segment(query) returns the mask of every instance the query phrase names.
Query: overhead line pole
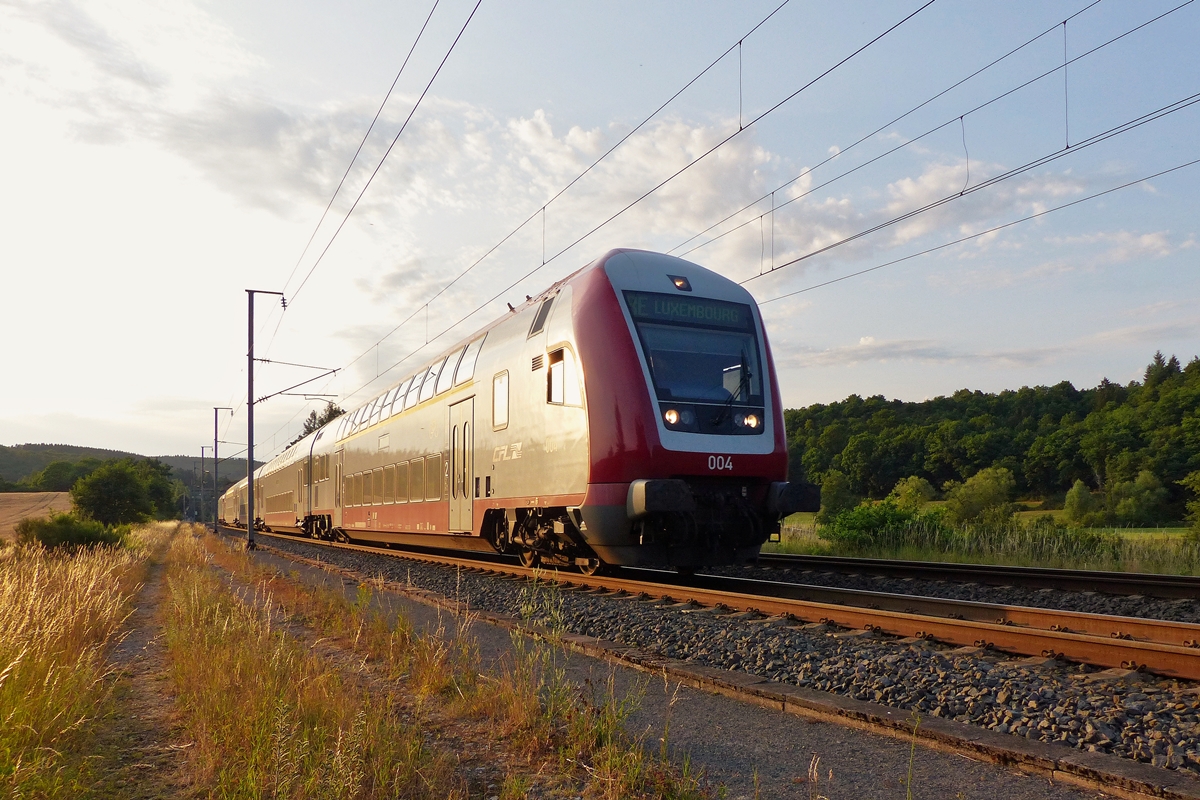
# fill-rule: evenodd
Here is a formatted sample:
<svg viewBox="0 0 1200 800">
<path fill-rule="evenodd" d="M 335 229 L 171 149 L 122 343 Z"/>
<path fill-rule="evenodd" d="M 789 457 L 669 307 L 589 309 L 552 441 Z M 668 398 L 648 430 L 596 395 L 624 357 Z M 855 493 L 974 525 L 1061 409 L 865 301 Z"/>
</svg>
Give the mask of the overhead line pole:
<svg viewBox="0 0 1200 800">
<path fill-rule="evenodd" d="M 204 518 L 204 468 L 205 460 L 204 451 L 209 448 L 206 446 L 201 446 L 201 450 L 200 473 L 198 482 L 199 488 L 199 505 L 197 511 L 196 521 L 203 524 Z M 214 470 L 216 463 L 214 454 Z M 214 503 L 215 501 L 215 493 L 214 495 Z"/>
<path fill-rule="evenodd" d="M 247 538 L 247 550 L 254 550 L 256 546 L 254 541 L 255 513 L 254 480 L 254 359 L 254 298 L 257 293 L 270 294 L 280 296 L 282 305 L 286 310 L 286 301 L 282 292 L 246 289 L 248 300 L 247 406 L 247 518 L 246 522 Z"/>
<path fill-rule="evenodd" d="M 227 410 L 233 413 L 233 409 L 229 407 L 213 407 L 214 415 L 214 437 L 213 442 L 214 464 L 213 514 L 212 519 L 213 530 L 214 536 L 218 531 L 218 519 L 217 502 L 219 487 L 219 465 L 220 463 L 218 453 L 219 438 L 218 427 L 218 412 L 221 410 Z"/>
</svg>

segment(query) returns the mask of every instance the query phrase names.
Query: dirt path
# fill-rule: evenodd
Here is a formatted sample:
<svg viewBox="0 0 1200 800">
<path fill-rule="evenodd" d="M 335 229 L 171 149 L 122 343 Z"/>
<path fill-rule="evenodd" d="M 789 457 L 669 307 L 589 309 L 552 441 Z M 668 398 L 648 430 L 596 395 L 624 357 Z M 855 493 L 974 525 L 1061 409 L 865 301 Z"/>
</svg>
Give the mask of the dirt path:
<svg viewBox="0 0 1200 800">
<path fill-rule="evenodd" d="M 71 500 L 68 492 L 33 492 L 31 493 L 0 493 L 0 539 L 14 540 L 13 526 L 22 518 L 48 516 L 50 512 L 63 512 L 71 510 Z"/>
<path fill-rule="evenodd" d="M 158 610 L 164 595 L 164 566 L 160 556 L 151 561 L 146 581 L 133 614 L 127 622 L 127 635 L 112 652 L 111 661 L 116 673 L 115 712 L 104 724 L 95 750 L 98 760 L 93 769 L 100 779 L 89 794 L 94 797 L 133 800 L 191 796 L 184 767 L 189 743 L 180 741 L 174 722 L 174 709 L 167 659 Z"/>
</svg>

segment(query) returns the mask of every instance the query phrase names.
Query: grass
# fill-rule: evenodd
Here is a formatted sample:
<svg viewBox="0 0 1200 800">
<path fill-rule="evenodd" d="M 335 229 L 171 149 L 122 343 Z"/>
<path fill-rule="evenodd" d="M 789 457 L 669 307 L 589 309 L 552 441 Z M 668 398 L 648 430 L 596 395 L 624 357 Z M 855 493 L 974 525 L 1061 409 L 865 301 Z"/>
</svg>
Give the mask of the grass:
<svg viewBox="0 0 1200 800">
<path fill-rule="evenodd" d="M 105 658 L 131 609 L 151 550 L 166 531 L 160 526 L 137 532 L 126 549 L 103 546 L 74 551 L 54 551 L 32 543 L 6 548 L 0 553 L 0 792 L 19 797 L 74 797 L 81 793 L 87 783 L 87 763 L 80 755 L 87 752 L 95 721 L 106 713 L 111 690 Z"/>
<path fill-rule="evenodd" d="M 197 783 L 216 796 L 227 798 L 321 798 L 364 797 L 452 798 L 466 796 L 466 783 L 456 776 L 452 756 L 428 748 L 420 727 L 407 720 L 402 697 L 386 688 L 357 685 L 342 669 L 278 626 L 280 609 L 264 584 L 250 594 L 239 593 L 210 568 L 204 547 L 191 535 L 174 540 L 168 559 L 167 646 L 185 728 L 197 743 L 193 766 Z"/>
<path fill-rule="evenodd" d="M 566 676 L 564 651 L 557 642 L 561 634 L 561 602 L 552 586 L 535 583 L 528 587 L 523 608 L 527 620 L 545 623 L 540 639 L 514 633 L 512 657 L 497 667 L 485 669 L 468 629 L 473 621 L 467 613 L 452 619 L 453 628 L 419 633 L 404 615 L 385 617 L 371 587 L 361 584 L 353 601 L 336 591 L 310 586 L 258 566 L 243 552 L 231 549 L 211 536 L 203 537 L 203 556 L 256 589 L 256 597 L 242 600 L 250 605 L 266 607 L 268 597 L 281 616 L 299 623 L 355 655 L 376 676 L 408 697 L 415 725 L 431 721 L 460 734 L 478 750 L 506 752 L 511 767 L 495 793 L 501 797 L 523 797 L 535 783 L 578 795 L 601 798 L 696 798 L 710 796 L 701 779 L 671 765 L 665 749 L 656 755 L 624 732 L 624 723 L 641 698 L 636 692 L 621 697 L 613 685 L 576 687 Z M 241 683 L 236 689 L 243 694 L 261 694 L 264 699 L 248 709 L 223 711 L 221 719 L 238 720 L 237 754 L 257 740 L 260 754 L 254 761 L 244 759 L 230 773 L 240 775 L 258 763 L 269 765 L 275 759 L 261 733 L 255 741 L 251 733 L 268 725 L 266 697 L 291 693 L 297 675 L 305 675 L 309 685 L 318 683 L 314 673 L 296 673 L 292 678 L 265 685 Z M 269 618 L 264 615 L 253 630 L 266 664 L 291 660 L 278 655 L 266 660 Z M 228 706 L 229 687 L 218 686 L 213 701 Z M 191 581 L 199 571 L 198 555 L 193 554 L 188 576 Z M 230 672 L 230 668 L 213 669 L 211 654 L 204 659 L 207 672 Z M 204 676 L 188 674 L 181 682 L 205 680 Z M 227 612 L 222 618 L 222 638 L 229 627 Z M 197 643 L 179 649 L 180 654 L 197 648 Z M 245 642 L 236 649 L 240 655 L 249 647 Z M 338 729 L 346 730 L 344 713 Z M 178 625 L 181 632 L 195 625 Z"/>
<path fill-rule="evenodd" d="M 1200 544 L 1187 536 L 1187 529 L 1075 529 L 1058 526 L 1032 524 L 1019 513 L 1011 524 L 942 527 L 914 525 L 898 533 L 881 534 L 867 545 L 853 546 L 823 538 L 812 514 L 797 514 L 785 520 L 780 543 L 764 545 L 763 552 L 868 557 L 904 560 L 1032 566 L 1131 572 L 1200 575 Z"/>
</svg>

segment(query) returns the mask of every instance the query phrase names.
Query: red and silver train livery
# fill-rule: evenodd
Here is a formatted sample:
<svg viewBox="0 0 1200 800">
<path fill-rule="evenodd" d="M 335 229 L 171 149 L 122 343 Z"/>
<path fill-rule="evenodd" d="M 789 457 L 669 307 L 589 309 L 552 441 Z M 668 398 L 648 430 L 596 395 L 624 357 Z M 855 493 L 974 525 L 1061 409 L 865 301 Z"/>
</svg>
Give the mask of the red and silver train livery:
<svg viewBox="0 0 1200 800">
<path fill-rule="evenodd" d="M 613 250 L 452 348 L 370 401 L 305 437 L 256 472 L 254 519 L 262 527 L 323 538 L 494 550 L 520 554 L 524 563 L 573 564 L 589 570 L 604 564 L 694 566 L 738 563 L 754 558 L 783 515 L 819 506 L 816 486 L 786 483 L 787 455 L 778 385 L 760 311 L 746 290 L 714 272 L 678 258 L 637 250 Z M 247 520 L 245 480 L 221 497 L 222 520 Z"/>
</svg>

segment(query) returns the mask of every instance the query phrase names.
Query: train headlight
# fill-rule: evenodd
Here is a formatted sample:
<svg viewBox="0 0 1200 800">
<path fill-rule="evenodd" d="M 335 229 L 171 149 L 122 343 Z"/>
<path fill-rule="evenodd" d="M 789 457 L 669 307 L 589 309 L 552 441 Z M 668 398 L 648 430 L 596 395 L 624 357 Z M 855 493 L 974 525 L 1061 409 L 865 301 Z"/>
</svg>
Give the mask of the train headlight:
<svg viewBox="0 0 1200 800">
<path fill-rule="evenodd" d="M 739 413 L 734 415 L 734 421 L 737 426 L 754 430 L 762 423 L 757 415 L 752 413 L 748 414 L 743 414 Z"/>
<path fill-rule="evenodd" d="M 666 408 L 663 412 L 663 419 L 667 426 L 674 429 L 689 430 L 694 427 L 696 420 L 695 412 L 691 408 L 686 407 L 672 407 Z"/>
</svg>

